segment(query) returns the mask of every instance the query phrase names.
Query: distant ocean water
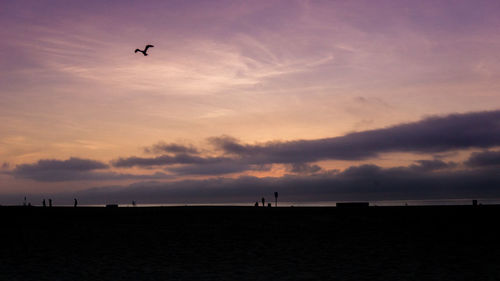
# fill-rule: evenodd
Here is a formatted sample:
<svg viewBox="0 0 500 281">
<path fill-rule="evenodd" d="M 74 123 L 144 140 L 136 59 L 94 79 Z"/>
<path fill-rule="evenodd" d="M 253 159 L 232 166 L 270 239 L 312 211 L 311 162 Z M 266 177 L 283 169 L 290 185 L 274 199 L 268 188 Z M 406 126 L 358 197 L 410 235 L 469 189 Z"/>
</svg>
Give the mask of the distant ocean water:
<svg viewBox="0 0 500 281">
<path fill-rule="evenodd" d="M 386 200 L 368 201 L 371 206 L 423 206 L 446 205 L 471 205 L 473 198 L 469 199 L 443 199 L 421 200 Z M 170 207 L 181 206 L 253 206 L 253 203 L 165 203 L 143 204 L 137 203 L 136 207 L 165 207 L 172 206 Z M 303 202 L 282 202 L 278 201 L 278 207 L 288 207 L 292 206 L 299 207 L 335 207 L 337 203 L 348 202 L 368 202 L 362 200 L 356 201 L 325 201 Z M 497 198 L 493 199 L 489 198 L 487 199 L 476 199 L 478 204 L 489 205 L 493 205 L 500 204 L 500 199 Z M 96 204 L 94 205 L 79 205 L 82 206 L 89 206 L 104 207 L 105 204 L 100 205 Z M 132 207 L 132 204 L 118 204 L 122 207 Z M 274 201 L 271 201 L 272 205 L 274 208 Z M 260 201 L 258 205 L 262 205 Z"/>
</svg>

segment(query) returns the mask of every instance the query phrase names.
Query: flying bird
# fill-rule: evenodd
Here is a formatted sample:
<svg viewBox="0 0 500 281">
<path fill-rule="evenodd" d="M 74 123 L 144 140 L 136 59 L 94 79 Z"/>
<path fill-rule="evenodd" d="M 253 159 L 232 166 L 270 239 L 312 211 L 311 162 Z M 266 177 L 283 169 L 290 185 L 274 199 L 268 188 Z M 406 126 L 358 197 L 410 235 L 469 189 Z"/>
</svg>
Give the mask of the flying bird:
<svg viewBox="0 0 500 281">
<path fill-rule="evenodd" d="M 144 50 L 137 49 L 136 48 L 135 53 L 139 52 L 143 53 L 144 57 L 145 56 L 149 55 L 146 53 L 147 51 L 150 47 L 155 47 L 152 45 L 146 45 Z"/>
</svg>

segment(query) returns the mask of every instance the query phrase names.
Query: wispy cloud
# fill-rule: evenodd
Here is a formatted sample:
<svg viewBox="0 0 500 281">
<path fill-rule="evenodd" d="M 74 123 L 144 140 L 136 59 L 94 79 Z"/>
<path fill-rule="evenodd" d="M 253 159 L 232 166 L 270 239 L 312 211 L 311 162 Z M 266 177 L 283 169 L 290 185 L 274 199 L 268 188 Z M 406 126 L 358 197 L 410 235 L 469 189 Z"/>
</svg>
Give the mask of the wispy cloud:
<svg viewBox="0 0 500 281">
<path fill-rule="evenodd" d="M 147 153 L 154 153 L 159 154 L 164 153 L 185 154 L 197 154 L 200 152 L 195 147 L 191 145 L 187 145 L 172 143 L 158 142 L 160 143 L 155 144 L 150 147 L 147 147 L 143 150 Z"/>
</svg>

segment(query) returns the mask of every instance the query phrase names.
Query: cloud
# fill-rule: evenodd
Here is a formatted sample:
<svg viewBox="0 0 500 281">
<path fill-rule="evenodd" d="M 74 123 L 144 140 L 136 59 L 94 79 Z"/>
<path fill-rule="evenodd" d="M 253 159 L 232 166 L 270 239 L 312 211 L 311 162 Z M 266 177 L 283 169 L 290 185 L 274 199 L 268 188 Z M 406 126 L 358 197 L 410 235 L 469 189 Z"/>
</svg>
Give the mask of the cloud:
<svg viewBox="0 0 500 281">
<path fill-rule="evenodd" d="M 306 163 L 292 163 L 288 169 L 289 172 L 299 174 L 313 174 L 321 171 L 322 169 L 321 167 L 317 165 L 313 165 Z"/>
<path fill-rule="evenodd" d="M 40 181 L 57 181 L 73 179 L 81 179 L 81 175 L 91 171 L 110 168 L 107 164 L 98 161 L 73 157 L 66 160 L 44 159 L 32 164 L 25 164 L 17 165 L 11 172 L 12 175 L 17 178 L 25 178 Z"/>
<path fill-rule="evenodd" d="M 120 158 L 111 162 L 116 167 L 138 167 L 163 166 L 169 171 L 179 174 L 187 174 L 218 175 L 228 173 L 242 172 L 254 169 L 256 165 L 287 164 L 291 173 L 305 174 L 318 172 L 321 168 L 316 165 L 305 164 L 325 160 L 364 160 L 377 157 L 381 154 L 390 152 L 433 153 L 447 153 L 463 149 L 492 147 L 500 145 L 500 111 L 487 111 L 464 114 L 454 114 L 442 117 L 429 117 L 420 121 L 392 126 L 385 128 L 352 133 L 337 137 L 309 140 L 278 141 L 256 144 L 245 144 L 230 136 L 213 137 L 208 139 L 215 149 L 209 153 L 216 156 L 191 155 L 200 151 L 193 147 L 177 144 L 168 144 L 160 143 L 154 146 L 148 151 L 175 153 L 153 157 L 136 157 Z M 446 168 L 454 164 L 435 160 L 421 160 L 411 168 L 416 169 L 433 170 Z"/>
<path fill-rule="evenodd" d="M 182 164 L 213 164 L 222 162 L 227 161 L 231 162 L 233 159 L 225 157 L 206 157 L 194 156 L 187 154 L 180 154 L 172 156 L 168 155 L 163 155 L 155 157 L 134 157 L 120 158 L 112 161 L 112 165 L 116 167 L 129 167 L 140 166 L 144 167 L 153 166 L 169 165 Z"/>
<path fill-rule="evenodd" d="M 457 163 L 451 162 L 445 162 L 441 160 L 417 160 L 416 162 L 419 164 L 414 164 L 410 166 L 411 169 L 419 171 L 433 171 L 457 167 Z"/>
<path fill-rule="evenodd" d="M 191 145 L 187 146 L 185 145 L 172 143 L 168 144 L 163 142 L 158 142 L 160 143 L 155 144 L 150 147 L 147 147 L 143 150 L 147 153 L 154 153 L 159 154 L 164 153 L 185 154 L 198 154 L 199 152 L 195 147 Z"/>
<path fill-rule="evenodd" d="M 81 180 L 119 180 L 132 179 L 136 180 L 145 179 L 159 179 L 170 178 L 171 176 L 164 173 L 157 173 L 146 175 L 138 175 L 123 173 L 118 173 L 110 171 L 99 171 L 109 168 L 109 165 L 95 160 L 84 159 L 72 157 L 67 160 L 60 160 L 50 159 L 40 160 L 35 163 L 18 165 L 14 169 L 8 173 L 17 178 L 29 179 L 42 182 L 74 181 Z"/>
<path fill-rule="evenodd" d="M 187 180 L 163 183 L 159 182 L 140 182 L 124 187 L 111 190 L 97 188 L 102 192 L 83 192 L 80 196 L 88 201 L 97 201 L 102 200 L 103 192 L 108 192 L 106 196 L 120 202 L 130 202 L 130 200 L 139 200 L 139 202 L 160 203 L 246 202 L 250 204 L 263 196 L 271 198 L 274 191 L 279 191 L 281 201 L 331 201 L 354 200 L 389 200 L 457 198 L 491 198 L 500 196 L 500 174 L 496 171 L 490 169 L 436 170 L 416 169 L 411 166 L 384 168 L 374 165 L 351 166 L 342 172 L 334 171 L 327 171 L 310 175 L 287 175 L 280 177 L 273 177 L 263 178 L 244 176 L 236 178 L 215 178 L 200 180 Z"/>
<path fill-rule="evenodd" d="M 467 166 L 472 167 L 477 167 L 496 166 L 500 166 L 500 151 L 483 151 L 485 152 L 480 152 L 472 153 L 468 160 L 464 162 Z"/>
<path fill-rule="evenodd" d="M 13 172 L 20 173 L 25 173 L 41 171 L 85 171 L 101 169 L 105 169 L 109 167 L 107 164 L 94 160 L 72 157 L 67 160 L 63 160 L 47 159 L 40 160 L 33 164 L 25 164 L 17 165 Z"/>
<path fill-rule="evenodd" d="M 332 159 L 343 160 L 359 160 L 377 157 L 380 153 L 397 152 L 434 153 L 473 148 L 487 148 L 500 145 L 500 111 L 488 111 L 475 113 L 455 114 L 442 117 L 430 117 L 417 122 L 402 124 L 386 128 L 357 132 L 338 137 L 310 140 L 278 141 L 259 144 L 243 144 L 231 137 L 226 136 L 210 138 L 210 142 L 218 149 L 222 150 L 225 154 L 239 156 L 254 164 L 261 163 L 301 163 Z"/>
<path fill-rule="evenodd" d="M 179 167 L 168 168 L 167 171 L 180 175 L 218 175 L 234 173 L 242 172 L 247 171 L 267 171 L 271 169 L 271 165 L 251 165 L 243 163 L 236 161 L 224 161 L 217 163 L 213 163 L 209 165 L 202 164 L 188 165 L 179 166 Z"/>
</svg>

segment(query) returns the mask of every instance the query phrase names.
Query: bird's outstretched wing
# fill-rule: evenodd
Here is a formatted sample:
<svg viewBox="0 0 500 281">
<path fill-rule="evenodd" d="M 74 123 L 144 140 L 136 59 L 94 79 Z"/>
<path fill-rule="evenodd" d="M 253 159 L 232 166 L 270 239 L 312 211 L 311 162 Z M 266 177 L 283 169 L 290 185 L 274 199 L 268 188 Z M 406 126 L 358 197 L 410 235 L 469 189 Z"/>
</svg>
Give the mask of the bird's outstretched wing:
<svg viewBox="0 0 500 281">
<path fill-rule="evenodd" d="M 137 49 L 133 52 L 136 53 L 139 51 L 142 51 L 138 49 Z"/>
<path fill-rule="evenodd" d="M 152 45 L 146 45 L 145 50 L 144 48 L 145 53 L 148 49 L 148 48 L 153 47 L 155 46 Z"/>
</svg>

